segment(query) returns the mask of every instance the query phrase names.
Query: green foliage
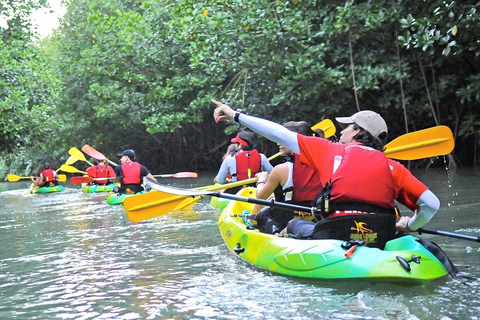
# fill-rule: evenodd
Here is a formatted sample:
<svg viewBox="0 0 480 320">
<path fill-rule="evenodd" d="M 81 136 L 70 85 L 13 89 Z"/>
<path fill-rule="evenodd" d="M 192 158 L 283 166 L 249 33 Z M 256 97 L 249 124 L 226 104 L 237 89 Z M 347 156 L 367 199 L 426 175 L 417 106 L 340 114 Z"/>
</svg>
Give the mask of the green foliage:
<svg viewBox="0 0 480 320">
<path fill-rule="evenodd" d="M 281 122 L 289 120 L 307 120 L 313 124 L 325 118 L 351 114 L 360 109 L 374 109 L 386 118 L 392 138 L 405 132 L 405 121 L 410 131 L 438 124 L 449 124 L 459 136 L 458 141 L 478 131 L 480 81 L 478 67 L 480 28 L 478 10 L 479 4 L 472 1 L 455 2 L 435 1 L 326 1 L 164 0 L 123 1 L 71 0 L 61 28 L 39 47 L 32 48 L 28 43 L 10 41 L 9 46 L 0 48 L 3 75 L 2 98 L 0 106 L 8 117 L 0 122 L 5 141 L 12 145 L 39 140 L 39 133 L 51 136 L 53 145 L 65 147 L 87 143 L 103 147 L 102 152 L 112 155 L 126 147 L 140 148 L 153 163 L 160 161 L 187 166 L 209 167 L 223 151 L 210 152 L 229 139 L 222 132 L 233 135 L 239 128 L 236 124 L 214 125 L 211 116 L 213 106 L 210 101 L 212 97 L 253 114 Z M 52 118 L 58 126 L 40 126 Z"/>
</svg>

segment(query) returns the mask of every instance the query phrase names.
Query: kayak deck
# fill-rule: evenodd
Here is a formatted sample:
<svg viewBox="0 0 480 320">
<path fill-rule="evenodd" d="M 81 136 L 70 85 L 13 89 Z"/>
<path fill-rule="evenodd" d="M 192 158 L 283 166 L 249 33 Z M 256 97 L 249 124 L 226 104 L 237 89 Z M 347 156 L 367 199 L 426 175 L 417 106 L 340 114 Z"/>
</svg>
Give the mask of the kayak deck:
<svg viewBox="0 0 480 320">
<path fill-rule="evenodd" d="M 89 193 L 108 192 L 112 192 L 112 191 L 116 185 L 113 183 L 109 183 L 111 184 L 101 185 L 88 185 L 86 184 L 82 186 L 82 192 L 85 193 Z"/>
<path fill-rule="evenodd" d="M 32 184 L 29 190 L 30 190 L 30 193 L 36 193 L 43 194 L 50 193 L 61 192 L 65 190 L 65 188 L 61 185 L 52 186 L 38 187 L 33 184 Z"/>
<path fill-rule="evenodd" d="M 253 204 L 237 201 L 230 201 L 229 205 L 225 208 L 220 217 L 218 223 L 221 234 L 227 246 L 241 258 L 261 268 L 280 274 L 307 278 L 326 279 L 365 279 L 377 282 L 392 282 L 404 284 L 425 284 L 435 279 L 443 277 L 448 273 L 445 267 L 436 257 L 417 241 L 416 237 L 408 235 L 388 241 L 384 250 L 362 246 L 357 246 L 348 258 L 345 254 L 348 250 L 341 247 L 344 241 L 331 239 L 311 240 L 295 239 L 262 233 L 257 229 L 251 230 L 247 228 L 239 215 L 246 209 L 252 210 Z M 237 195 L 251 197 L 255 196 L 255 188 L 247 188 L 240 191 Z M 407 271 L 397 257 L 407 262 L 411 270 Z M 420 257 L 419 263 L 414 262 L 415 257 Z"/>
</svg>

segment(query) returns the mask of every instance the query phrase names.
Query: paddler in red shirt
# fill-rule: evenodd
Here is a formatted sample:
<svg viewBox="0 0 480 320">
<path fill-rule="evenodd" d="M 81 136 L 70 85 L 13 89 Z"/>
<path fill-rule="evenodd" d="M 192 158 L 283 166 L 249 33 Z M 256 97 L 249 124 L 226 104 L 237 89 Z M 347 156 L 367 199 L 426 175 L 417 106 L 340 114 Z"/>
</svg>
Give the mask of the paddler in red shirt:
<svg viewBox="0 0 480 320">
<path fill-rule="evenodd" d="M 300 156 L 300 161 L 316 170 L 320 175 L 322 181 L 331 185 L 328 197 L 328 210 L 322 213 L 322 218 L 344 216 L 350 214 L 362 215 L 375 219 L 386 218 L 381 223 L 387 230 L 378 230 L 380 236 L 384 237 L 383 242 L 395 232 L 395 228 L 401 231 L 414 231 L 428 223 L 439 208 L 440 204 L 439 199 L 402 164 L 386 157 L 383 153 L 383 140 L 388 131 L 385 121 L 378 113 L 367 110 L 358 112 L 350 117 L 337 118 L 337 121 L 345 126 L 339 144 L 320 138 L 303 136 L 293 132 L 274 122 L 234 111 L 228 105 L 212 100 L 218 107 L 214 111 L 215 122 L 232 119 L 271 140 L 288 147 Z M 394 199 L 414 212 L 413 217 L 403 217 L 395 224 Z M 363 226 L 356 227 L 366 234 L 371 231 Z"/>
</svg>

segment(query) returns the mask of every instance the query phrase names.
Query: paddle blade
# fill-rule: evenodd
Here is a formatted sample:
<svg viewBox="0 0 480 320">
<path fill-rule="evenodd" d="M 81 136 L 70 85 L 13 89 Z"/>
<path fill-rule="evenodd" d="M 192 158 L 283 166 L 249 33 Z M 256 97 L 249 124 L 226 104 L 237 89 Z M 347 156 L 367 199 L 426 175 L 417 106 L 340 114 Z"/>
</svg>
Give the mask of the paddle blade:
<svg viewBox="0 0 480 320">
<path fill-rule="evenodd" d="M 166 214 L 173 210 L 189 197 L 179 196 L 173 196 L 169 194 L 152 190 L 152 191 L 145 193 L 128 197 L 125 200 L 123 204 L 128 218 L 134 222 L 138 222 L 162 215 Z"/>
<path fill-rule="evenodd" d="M 57 180 L 60 182 L 66 182 L 67 178 L 65 174 L 58 174 L 57 176 Z"/>
<path fill-rule="evenodd" d="M 65 164 L 67 165 L 71 165 L 78 161 L 79 159 L 76 157 L 72 155 L 66 160 Z"/>
<path fill-rule="evenodd" d="M 115 166 L 118 166 L 118 164 L 106 158 L 104 154 L 98 151 L 92 147 L 86 144 L 82 147 L 82 151 L 94 158 L 100 160 L 106 160 L 111 164 Z"/>
<path fill-rule="evenodd" d="M 78 169 L 72 166 L 67 165 L 63 164 L 58 170 L 58 171 L 62 171 L 70 173 L 81 173 L 86 174 L 86 172 Z"/>
<path fill-rule="evenodd" d="M 126 198 L 123 204 L 128 218 L 132 221 L 137 222 L 149 219 L 161 215 L 165 214 L 175 209 L 184 209 L 189 207 L 196 203 L 201 197 L 180 196 L 154 190 L 150 191 L 150 192 L 137 195 Z M 196 188 L 196 190 L 206 190 L 213 191 L 226 189 L 256 182 L 258 178 L 252 178 L 250 179 L 231 183 L 222 185 L 220 184 L 213 185 Z"/>
<path fill-rule="evenodd" d="M 448 154 L 454 149 L 454 141 L 452 131 L 446 126 L 437 126 L 434 127 L 405 134 L 395 139 L 386 145 L 384 153 L 389 158 L 401 160 L 414 160 Z"/>
<path fill-rule="evenodd" d="M 105 160 L 107 159 L 104 154 L 103 154 L 87 144 L 86 144 L 81 148 L 83 152 L 87 154 L 93 158 L 100 160 Z"/>
<path fill-rule="evenodd" d="M 71 183 L 75 185 L 85 183 L 90 183 L 94 181 L 94 179 L 89 177 L 79 176 L 81 177 L 73 177 L 70 179 Z"/>
<path fill-rule="evenodd" d="M 14 182 L 18 181 L 22 179 L 30 179 L 30 177 L 23 177 L 13 174 L 7 174 L 7 180 L 10 182 Z"/>
<path fill-rule="evenodd" d="M 336 128 L 333 122 L 329 119 L 325 119 L 310 128 L 313 130 L 318 129 L 322 129 L 326 138 L 327 138 L 334 135 L 336 132 Z"/>
<path fill-rule="evenodd" d="M 73 147 L 69 149 L 68 153 L 72 156 L 73 156 L 82 161 L 86 162 L 87 160 L 82 152 L 75 147 Z"/>
</svg>

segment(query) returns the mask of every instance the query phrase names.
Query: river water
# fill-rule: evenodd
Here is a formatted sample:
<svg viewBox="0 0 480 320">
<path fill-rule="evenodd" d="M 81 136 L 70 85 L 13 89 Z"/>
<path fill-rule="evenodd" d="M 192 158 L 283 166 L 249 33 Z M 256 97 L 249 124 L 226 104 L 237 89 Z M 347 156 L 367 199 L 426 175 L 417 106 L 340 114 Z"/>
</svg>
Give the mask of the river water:
<svg viewBox="0 0 480 320">
<path fill-rule="evenodd" d="M 139 223 L 128 221 L 122 206 L 110 206 L 105 203 L 106 194 L 83 194 L 78 186 L 66 185 L 66 192 L 44 195 L 28 194 L 28 182 L 0 183 L 0 319 L 443 319 L 480 319 L 480 243 L 434 235 L 420 235 L 439 244 L 455 264 L 468 278 L 443 277 L 426 285 L 413 287 L 388 284 L 376 284 L 363 281 L 314 281 L 283 276 L 260 270 L 237 257 L 225 246 L 218 230 L 217 221 L 220 212 L 209 207 L 207 198 L 201 200 L 191 210 L 175 212 Z M 450 172 L 442 168 L 431 168 L 427 171 L 415 171 L 415 175 L 427 184 L 440 198 L 442 207 L 427 227 L 480 236 L 480 172 L 475 166 Z M 164 179 L 163 183 L 185 187 L 195 187 L 212 184 L 213 174 L 200 174 L 198 179 Z"/>
</svg>

